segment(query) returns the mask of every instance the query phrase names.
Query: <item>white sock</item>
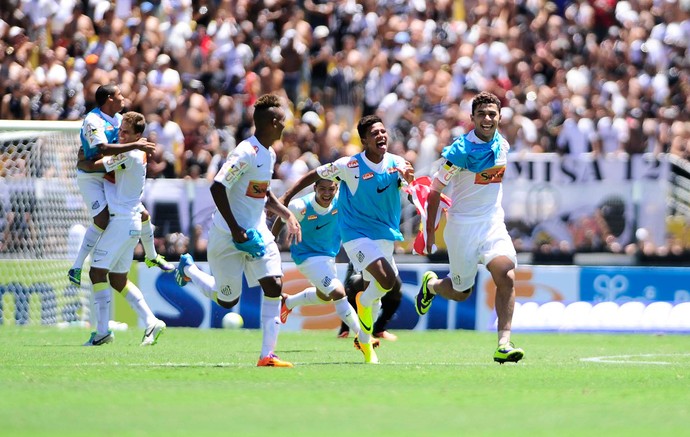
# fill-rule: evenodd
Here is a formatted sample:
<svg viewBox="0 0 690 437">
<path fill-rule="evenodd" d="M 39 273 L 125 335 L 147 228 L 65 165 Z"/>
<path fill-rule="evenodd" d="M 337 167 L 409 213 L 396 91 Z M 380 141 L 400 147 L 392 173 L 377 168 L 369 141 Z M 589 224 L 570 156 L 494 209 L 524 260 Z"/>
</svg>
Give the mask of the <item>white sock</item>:
<svg viewBox="0 0 690 437">
<path fill-rule="evenodd" d="M 372 304 L 372 317 L 374 324 L 378 318 L 381 308 L 382 304 L 381 303 L 381 299 L 376 299 Z"/>
<path fill-rule="evenodd" d="M 141 235 L 140 239 L 147 259 L 155 259 L 157 255 L 154 242 L 154 232 L 153 228 L 150 217 L 147 221 L 142 221 L 142 226 Z"/>
<path fill-rule="evenodd" d="M 341 298 L 341 299 L 334 301 L 336 312 L 342 321 L 349 327 L 350 331 L 358 335 L 360 330 L 359 322 L 356 315 L 356 311 L 354 309 L 348 301 L 346 297 Z"/>
<path fill-rule="evenodd" d="M 289 309 L 293 309 L 298 306 L 318 305 L 327 303 L 327 301 L 322 300 L 317 294 L 315 287 L 309 287 L 301 292 L 294 295 L 289 295 L 286 300 L 286 305 Z"/>
<path fill-rule="evenodd" d="M 121 293 L 129 304 L 137 314 L 141 320 L 143 320 L 146 326 L 148 326 L 154 323 L 158 320 L 153 313 L 147 304 L 141 291 L 134 283 L 128 281 Z"/>
<path fill-rule="evenodd" d="M 86 258 L 89 255 L 100 238 L 104 230 L 100 228 L 93 223 L 90 224 L 84 235 L 79 251 L 72 267 L 81 269 L 82 268 Z"/>
<path fill-rule="evenodd" d="M 374 302 L 381 299 L 385 294 L 389 290 L 383 291 L 377 283 L 376 281 L 371 281 L 368 286 L 365 290 L 360 297 L 360 303 L 366 307 L 372 307 Z M 372 311 L 372 315 L 373 317 L 377 314 Z"/>
<path fill-rule="evenodd" d="M 98 283 L 93 284 L 94 298 L 94 302 L 97 315 L 97 326 L 96 330 L 99 336 L 107 334 L 109 330 L 108 327 L 110 318 L 110 314 L 112 295 L 112 290 L 108 283 Z"/>
<path fill-rule="evenodd" d="M 261 314 L 261 322 L 263 333 L 261 353 L 260 358 L 263 358 L 274 352 L 276 347 L 281 324 L 280 319 L 281 298 L 270 298 L 263 295 Z"/>
<path fill-rule="evenodd" d="M 212 300 L 216 301 L 216 282 L 213 276 L 200 270 L 195 264 L 192 264 L 184 267 L 184 272 L 201 291 L 205 296 Z"/>
</svg>

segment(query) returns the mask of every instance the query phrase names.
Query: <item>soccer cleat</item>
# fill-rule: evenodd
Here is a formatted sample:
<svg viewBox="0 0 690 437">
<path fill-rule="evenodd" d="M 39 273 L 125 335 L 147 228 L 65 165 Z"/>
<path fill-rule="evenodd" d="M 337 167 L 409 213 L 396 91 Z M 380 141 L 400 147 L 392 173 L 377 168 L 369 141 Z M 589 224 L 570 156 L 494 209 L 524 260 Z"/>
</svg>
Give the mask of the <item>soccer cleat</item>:
<svg viewBox="0 0 690 437">
<path fill-rule="evenodd" d="M 108 331 L 106 334 L 100 335 L 96 332 L 92 332 L 88 341 L 83 344 L 83 346 L 99 346 L 107 344 L 113 342 L 114 338 L 114 334 L 112 331 Z"/>
<path fill-rule="evenodd" d="M 289 309 L 286 304 L 287 295 L 282 293 L 281 300 L 280 319 L 281 323 L 285 324 L 289 315 L 292 311 L 292 309 Z"/>
<path fill-rule="evenodd" d="M 338 333 L 337 338 L 345 339 L 349 337 L 349 331 L 345 330 Z"/>
<path fill-rule="evenodd" d="M 257 367 L 279 367 L 290 368 L 294 367 L 292 363 L 282 360 L 278 356 L 273 353 L 271 353 L 262 359 L 261 357 L 257 363 Z"/>
<path fill-rule="evenodd" d="M 359 350 L 364 354 L 364 360 L 365 364 L 379 364 L 379 361 L 376 352 L 374 351 L 374 347 L 372 343 L 359 343 Z"/>
<path fill-rule="evenodd" d="M 371 343 L 374 349 L 379 347 L 380 345 L 380 340 L 376 339 L 377 338 L 372 338 Z M 355 337 L 354 340 L 354 348 L 361 351 L 361 345 L 357 337 Z"/>
<path fill-rule="evenodd" d="M 157 267 L 166 272 L 170 272 L 174 270 L 175 266 L 167 261 L 162 255 L 158 254 L 154 259 L 145 259 L 145 263 L 148 268 Z"/>
<path fill-rule="evenodd" d="M 521 360 L 524 356 L 524 350 L 520 348 L 515 348 L 512 342 L 500 345 L 499 345 L 494 354 L 493 358 L 495 362 L 502 364 L 506 362 L 514 362 L 516 363 Z"/>
<path fill-rule="evenodd" d="M 161 320 L 157 320 L 157 321 L 147 327 L 142 338 L 141 346 L 151 346 L 156 344 L 160 336 L 166 328 L 166 324 Z"/>
<path fill-rule="evenodd" d="M 188 266 L 194 265 L 194 261 L 191 255 L 187 253 L 180 256 L 180 260 L 175 270 L 175 279 L 177 284 L 183 287 L 192 280 L 188 277 L 184 271 L 184 268 Z"/>
<path fill-rule="evenodd" d="M 68 272 L 68 278 L 71 283 L 75 285 L 80 286 L 81 284 L 81 279 L 82 269 L 80 268 L 71 268 Z"/>
<path fill-rule="evenodd" d="M 373 336 L 378 339 L 384 339 L 392 342 L 397 341 L 398 337 L 396 335 L 384 330 L 385 331 L 377 332 L 379 333 L 374 333 Z"/>
<path fill-rule="evenodd" d="M 422 283 L 420 290 L 417 295 L 415 301 L 415 309 L 419 315 L 425 315 L 430 308 L 433 298 L 436 296 L 428 290 L 428 282 L 432 279 L 437 279 L 437 274 L 431 271 L 427 271 L 423 276 Z"/>
<path fill-rule="evenodd" d="M 372 334 L 373 327 L 372 308 L 370 307 L 365 307 L 360 303 L 360 299 L 363 292 L 359 292 L 356 296 L 357 312 L 360 324 L 361 329 L 368 334 Z"/>
</svg>

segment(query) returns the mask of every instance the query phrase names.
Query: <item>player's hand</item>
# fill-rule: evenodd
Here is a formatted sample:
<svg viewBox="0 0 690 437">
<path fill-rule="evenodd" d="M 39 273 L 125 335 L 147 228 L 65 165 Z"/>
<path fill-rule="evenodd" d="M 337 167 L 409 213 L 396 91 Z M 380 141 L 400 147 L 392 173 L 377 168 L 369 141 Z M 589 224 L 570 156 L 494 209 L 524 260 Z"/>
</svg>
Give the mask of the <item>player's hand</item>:
<svg viewBox="0 0 690 437">
<path fill-rule="evenodd" d="M 149 156 L 151 156 L 156 150 L 156 144 L 147 140 L 147 139 L 142 137 L 138 139 L 135 143 L 138 149 L 144 151 Z"/>
<path fill-rule="evenodd" d="M 437 248 L 435 244 L 435 234 L 433 231 L 427 234 L 426 243 L 426 253 L 427 255 L 432 254 L 437 251 Z"/>
<path fill-rule="evenodd" d="M 239 242 L 233 238 L 233 241 L 237 249 L 247 253 L 254 258 L 259 258 L 266 254 L 266 250 L 262 235 L 255 229 L 249 229 L 245 231 L 244 235 L 247 239 L 243 242 Z"/>
<path fill-rule="evenodd" d="M 405 167 L 401 168 L 400 167 L 396 167 L 396 169 L 404 180 L 409 184 L 413 181 L 415 176 L 414 169 L 410 162 L 406 161 L 405 162 Z"/>
<path fill-rule="evenodd" d="M 288 244 L 296 244 L 301 242 L 302 240 L 301 226 L 292 212 L 286 222 L 287 230 L 287 238 Z"/>
</svg>

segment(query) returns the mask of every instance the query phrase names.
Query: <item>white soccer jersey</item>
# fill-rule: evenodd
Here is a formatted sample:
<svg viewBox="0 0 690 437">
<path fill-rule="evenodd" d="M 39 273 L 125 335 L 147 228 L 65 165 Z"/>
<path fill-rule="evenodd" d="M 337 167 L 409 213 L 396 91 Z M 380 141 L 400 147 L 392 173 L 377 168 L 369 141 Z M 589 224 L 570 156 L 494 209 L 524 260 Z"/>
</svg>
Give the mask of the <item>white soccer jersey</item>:
<svg viewBox="0 0 690 437">
<path fill-rule="evenodd" d="M 85 155 L 87 159 L 93 159 L 98 152 L 98 145 L 103 144 L 112 144 L 118 142 L 118 132 L 123 118 L 122 114 L 117 113 L 113 118 L 102 112 L 97 108 L 87 114 L 84 119 L 80 135 L 82 146 Z"/>
<path fill-rule="evenodd" d="M 452 200 L 452 205 L 448 212 L 449 219 L 458 222 L 466 223 L 481 222 L 489 220 L 503 220 L 504 212 L 501 204 L 502 198 L 502 179 L 506 169 L 508 152 L 510 148 L 509 143 L 504 139 L 500 146 L 500 151 L 495 166 L 479 173 L 474 173 L 469 170 L 455 166 L 448 161 L 441 167 L 435 177 L 447 187 L 444 191 Z M 483 143 L 472 130 L 464 140 L 476 143 Z"/>
<path fill-rule="evenodd" d="M 124 154 L 126 158 L 118 169 L 114 170 L 114 180 L 111 178 L 110 173 L 105 176 L 106 181 L 104 187 L 107 202 L 110 214 L 119 217 L 133 217 L 138 215 L 142 209 L 141 200 L 146 178 L 146 153 L 139 150 L 133 150 L 126 153 L 106 158 L 115 161 L 121 160 Z"/>
<path fill-rule="evenodd" d="M 265 205 L 276 160 L 275 151 L 270 147 L 266 148 L 253 136 L 241 142 L 231 153 L 222 167 L 214 178 L 216 182 L 223 184 L 226 188 L 226 194 L 233 214 L 238 224 L 245 229 L 254 228 L 260 231 L 265 242 L 273 241 L 274 239 L 266 223 Z M 223 230 L 229 233 L 230 229 L 227 223 L 217 210 L 214 214 L 214 224 Z"/>
</svg>

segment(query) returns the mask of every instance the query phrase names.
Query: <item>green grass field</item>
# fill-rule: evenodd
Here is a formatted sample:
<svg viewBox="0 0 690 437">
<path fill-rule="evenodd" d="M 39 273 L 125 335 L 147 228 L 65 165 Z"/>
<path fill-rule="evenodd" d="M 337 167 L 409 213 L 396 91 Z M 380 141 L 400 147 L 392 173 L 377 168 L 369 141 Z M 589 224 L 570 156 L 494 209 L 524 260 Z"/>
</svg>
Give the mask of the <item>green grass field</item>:
<svg viewBox="0 0 690 437">
<path fill-rule="evenodd" d="M 294 369 L 255 368 L 261 338 L 258 330 L 224 330 L 168 329 L 156 347 L 139 348 L 140 330 L 117 332 L 115 343 L 95 349 L 78 346 L 89 337 L 85 329 L 26 328 L 0 327 L 0 435 L 169 436 L 221 435 L 232 436 L 318 436 L 557 435 L 687 435 L 690 415 L 690 355 L 686 336 L 551 334 L 514 334 L 515 342 L 526 350 L 526 358 L 519 364 L 498 365 L 492 361 L 496 334 L 465 331 L 400 332 L 397 343 L 386 342 L 379 350 L 380 366 L 361 365 L 361 353 L 353 349 L 351 340 L 335 339 L 335 332 L 283 332 L 280 339 L 278 355 L 295 363 Z"/>
</svg>

